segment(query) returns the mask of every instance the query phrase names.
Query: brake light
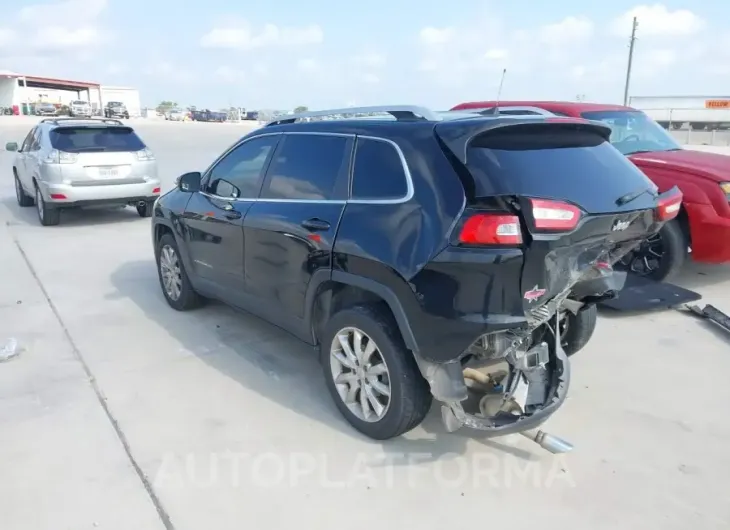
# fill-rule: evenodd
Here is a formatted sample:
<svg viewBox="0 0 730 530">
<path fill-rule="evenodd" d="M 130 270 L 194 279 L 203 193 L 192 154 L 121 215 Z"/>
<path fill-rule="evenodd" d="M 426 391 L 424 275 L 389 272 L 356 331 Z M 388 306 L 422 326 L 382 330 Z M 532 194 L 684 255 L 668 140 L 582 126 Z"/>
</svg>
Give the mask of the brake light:
<svg viewBox="0 0 730 530">
<path fill-rule="evenodd" d="M 579 223 L 581 215 L 580 209 L 575 206 L 564 202 L 540 199 L 530 199 L 536 229 L 562 231 L 573 230 Z"/>
<path fill-rule="evenodd" d="M 140 161 L 150 161 L 155 160 L 155 157 L 153 153 L 150 149 L 146 148 L 143 149 L 136 152 L 137 158 Z"/>
<path fill-rule="evenodd" d="M 78 153 L 69 153 L 53 149 L 48 154 L 43 160 L 44 163 L 49 164 L 72 164 L 77 162 L 78 157 Z"/>
<path fill-rule="evenodd" d="M 159 187 L 157 187 L 153 189 L 153 194 L 157 194 L 161 192 L 161 188 Z"/>
<path fill-rule="evenodd" d="M 674 218 L 678 215 L 681 206 L 683 195 L 681 191 L 677 190 L 677 192 L 667 197 L 663 197 L 659 199 L 656 211 L 658 220 L 663 221 L 668 221 Z"/>
<path fill-rule="evenodd" d="M 511 215 L 479 213 L 472 216 L 467 219 L 462 228 L 459 237 L 460 243 L 470 245 L 518 245 L 522 243 L 522 236 L 519 217 Z"/>
</svg>

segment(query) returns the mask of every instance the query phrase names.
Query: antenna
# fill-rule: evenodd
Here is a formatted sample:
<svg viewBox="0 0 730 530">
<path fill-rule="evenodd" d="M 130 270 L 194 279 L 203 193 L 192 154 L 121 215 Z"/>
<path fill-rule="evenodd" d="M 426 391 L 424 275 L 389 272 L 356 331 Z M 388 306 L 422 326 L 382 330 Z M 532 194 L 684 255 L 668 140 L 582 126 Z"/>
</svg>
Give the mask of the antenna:
<svg viewBox="0 0 730 530">
<path fill-rule="evenodd" d="M 494 115 L 499 115 L 499 104 L 501 99 L 501 95 L 504 82 L 507 70 L 505 67 L 502 72 L 496 99 L 496 103 L 494 109 Z"/>
</svg>

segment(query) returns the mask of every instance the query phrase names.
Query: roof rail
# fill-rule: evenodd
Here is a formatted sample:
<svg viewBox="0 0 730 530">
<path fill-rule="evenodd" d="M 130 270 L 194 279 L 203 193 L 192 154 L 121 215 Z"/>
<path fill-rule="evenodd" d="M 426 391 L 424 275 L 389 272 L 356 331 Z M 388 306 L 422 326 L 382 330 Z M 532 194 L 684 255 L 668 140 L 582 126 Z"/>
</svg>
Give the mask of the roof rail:
<svg viewBox="0 0 730 530">
<path fill-rule="evenodd" d="M 85 122 L 83 121 L 96 122 L 107 123 L 117 125 L 125 125 L 122 121 L 115 119 L 106 118 L 90 117 L 83 118 L 71 117 L 61 117 L 59 118 L 48 118 L 44 119 L 39 123 L 52 123 L 57 125 L 63 122 Z"/>
<path fill-rule="evenodd" d="M 350 107 L 348 108 L 323 110 L 317 111 L 311 111 L 282 116 L 275 119 L 266 124 L 266 126 L 295 123 L 298 120 L 312 118 L 332 116 L 336 119 L 341 119 L 346 116 L 351 115 L 369 115 L 377 113 L 391 114 L 397 121 L 441 121 L 440 116 L 429 109 L 424 107 L 407 105 L 391 105 L 389 106 Z M 373 120 L 372 116 L 363 116 Z"/>
</svg>

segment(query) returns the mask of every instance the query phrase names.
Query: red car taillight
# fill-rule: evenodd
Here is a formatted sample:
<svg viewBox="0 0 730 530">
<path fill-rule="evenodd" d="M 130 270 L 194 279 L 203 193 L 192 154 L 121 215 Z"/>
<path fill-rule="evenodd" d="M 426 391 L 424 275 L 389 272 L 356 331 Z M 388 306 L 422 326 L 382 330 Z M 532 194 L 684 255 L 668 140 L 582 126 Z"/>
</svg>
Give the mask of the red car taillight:
<svg viewBox="0 0 730 530">
<path fill-rule="evenodd" d="M 530 199 L 533 217 L 535 222 L 535 228 L 543 230 L 566 231 L 574 229 L 578 225 L 581 215 L 580 209 L 575 206 L 564 202 L 540 199 Z"/>
<path fill-rule="evenodd" d="M 677 192 L 667 197 L 663 197 L 659 199 L 656 210 L 658 220 L 663 221 L 668 221 L 676 217 L 679 213 L 683 197 L 682 191 L 677 190 Z"/>
<path fill-rule="evenodd" d="M 478 213 L 468 218 L 464 224 L 459 235 L 459 242 L 463 244 L 472 245 L 520 245 L 522 242 L 522 233 L 518 216 L 500 214 Z"/>
</svg>

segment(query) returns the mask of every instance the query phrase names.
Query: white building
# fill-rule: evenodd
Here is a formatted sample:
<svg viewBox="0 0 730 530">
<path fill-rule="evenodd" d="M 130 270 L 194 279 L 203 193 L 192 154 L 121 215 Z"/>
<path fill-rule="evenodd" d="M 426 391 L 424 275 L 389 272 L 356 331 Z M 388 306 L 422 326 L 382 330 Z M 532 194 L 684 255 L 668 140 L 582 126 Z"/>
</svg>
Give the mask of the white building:
<svg viewBox="0 0 730 530">
<path fill-rule="evenodd" d="M 17 106 L 21 109 L 23 105 L 44 101 L 56 104 L 66 105 L 73 100 L 88 100 L 94 109 L 102 108 L 107 102 L 118 101 L 125 104 L 131 116 L 141 116 L 141 105 L 139 91 L 133 88 L 108 86 L 95 83 L 28 76 L 12 72 L 0 70 L 0 107 L 10 107 Z"/>
</svg>

